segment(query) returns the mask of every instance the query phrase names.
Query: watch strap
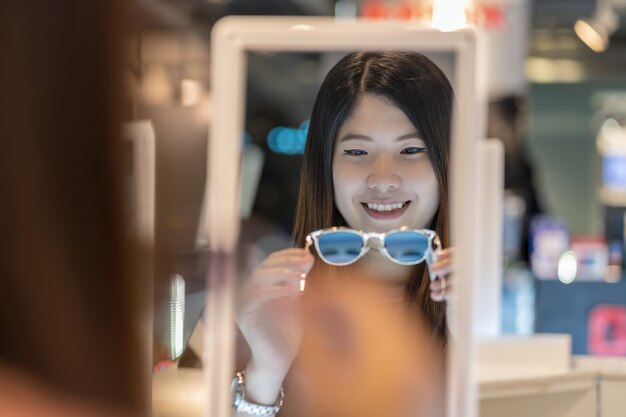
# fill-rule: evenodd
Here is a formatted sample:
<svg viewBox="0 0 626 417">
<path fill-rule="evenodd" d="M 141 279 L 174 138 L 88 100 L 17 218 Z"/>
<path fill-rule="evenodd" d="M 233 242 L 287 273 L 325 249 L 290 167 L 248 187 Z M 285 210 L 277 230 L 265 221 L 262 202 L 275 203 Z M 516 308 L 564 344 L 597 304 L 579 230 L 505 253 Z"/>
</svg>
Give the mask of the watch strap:
<svg viewBox="0 0 626 417">
<path fill-rule="evenodd" d="M 232 383 L 233 397 L 233 407 L 236 412 L 256 416 L 273 416 L 279 412 L 284 400 L 284 392 L 282 388 L 274 405 L 264 405 L 246 401 L 245 380 L 245 371 L 239 371 L 235 376 Z"/>
</svg>

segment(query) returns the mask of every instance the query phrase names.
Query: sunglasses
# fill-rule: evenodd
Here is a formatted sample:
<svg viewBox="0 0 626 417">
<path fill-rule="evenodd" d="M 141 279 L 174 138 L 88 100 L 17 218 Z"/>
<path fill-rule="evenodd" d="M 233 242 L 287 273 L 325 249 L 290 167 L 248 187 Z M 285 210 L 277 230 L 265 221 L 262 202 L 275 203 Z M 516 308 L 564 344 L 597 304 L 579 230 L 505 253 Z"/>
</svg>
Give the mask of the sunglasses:
<svg viewBox="0 0 626 417">
<path fill-rule="evenodd" d="M 426 261 L 429 267 L 436 261 L 441 245 L 440 240 L 436 232 L 426 229 L 410 229 L 405 227 L 384 233 L 367 233 L 343 227 L 334 227 L 312 232 L 306 238 L 306 248 L 308 250 L 313 243 L 320 258 L 327 264 L 338 266 L 350 265 L 362 257 L 373 247 L 394 263 L 402 265 L 414 265 Z M 437 276 L 430 272 L 431 281 Z M 377 242 L 374 247 L 371 242 Z"/>
</svg>

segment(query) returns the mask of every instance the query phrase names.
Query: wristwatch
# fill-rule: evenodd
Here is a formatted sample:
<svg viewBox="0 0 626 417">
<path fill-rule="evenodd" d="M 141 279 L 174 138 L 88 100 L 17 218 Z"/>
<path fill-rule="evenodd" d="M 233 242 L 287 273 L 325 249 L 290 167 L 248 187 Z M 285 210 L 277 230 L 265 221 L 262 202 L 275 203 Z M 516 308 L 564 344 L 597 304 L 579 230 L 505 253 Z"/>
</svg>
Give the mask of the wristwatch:
<svg viewBox="0 0 626 417">
<path fill-rule="evenodd" d="M 273 405 L 262 405 L 246 401 L 245 379 L 245 375 L 244 371 L 239 371 L 235 376 L 231 384 L 232 398 L 232 405 L 236 412 L 256 416 L 273 416 L 277 414 L 283 404 L 284 398 L 284 392 L 282 388 L 276 401 Z"/>
</svg>

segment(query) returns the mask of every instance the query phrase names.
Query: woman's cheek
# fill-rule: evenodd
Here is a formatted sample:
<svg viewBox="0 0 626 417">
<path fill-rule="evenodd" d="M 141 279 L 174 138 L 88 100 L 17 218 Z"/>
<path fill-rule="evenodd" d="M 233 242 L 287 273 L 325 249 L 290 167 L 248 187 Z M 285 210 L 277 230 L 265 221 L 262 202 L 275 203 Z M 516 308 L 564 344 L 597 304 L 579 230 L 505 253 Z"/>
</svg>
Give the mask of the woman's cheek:
<svg viewBox="0 0 626 417">
<path fill-rule="evenodd" d="M 354 193 L 360 183 L 364 183 L 366 174 L 358 167 L 343 163 L 338 163 L 334 166 L 333 173 L 335 190 L 338 191 Z"/>
<path fill-rule="evenodd" d="M 362 171 L 354 167 L 341 164 L 334 165 L 334 176 L 333 174 L 335 203 L 338 209 L 346 221 L 350 224 L 356 221 L 357 209 L 356 201 L 362 186 L 365 182 Z"/>
</svg>

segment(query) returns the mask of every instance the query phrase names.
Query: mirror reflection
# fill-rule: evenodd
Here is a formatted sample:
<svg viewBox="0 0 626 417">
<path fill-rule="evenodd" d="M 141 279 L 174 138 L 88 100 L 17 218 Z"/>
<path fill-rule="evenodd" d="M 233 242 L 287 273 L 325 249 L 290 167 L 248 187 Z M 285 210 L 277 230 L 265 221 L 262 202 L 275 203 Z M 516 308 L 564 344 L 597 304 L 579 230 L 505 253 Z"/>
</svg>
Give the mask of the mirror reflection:
<svg viewBox="0 0 626 417">
<path fill-rule="evenodd" d="M 365 52 L 310 54 L 249 54 L 244 162 L 259 149 L 265 156 L 255 204 L 242 226 L 242 248 L 248 262 L 242 275 L 237 308 L 238 343 L 237 374 L 233 384 L 237 415 L 280 411 L 278 415 L 442 415 L 446 345 L 448 340 L 447 300 L 454 291 L 451 269 L 453 250 L 449 247 L 448 176 L 451 111 L 454 95 L 448 76 L 432 59 L 438 59 L 450 73 L 453 56 L 428 57 L 414 52 Z M 255 183 L 255 178 L 244 178 L 243 182 Z M 243 202 L 253 199 L 242 194 Z"/>
</svg>

